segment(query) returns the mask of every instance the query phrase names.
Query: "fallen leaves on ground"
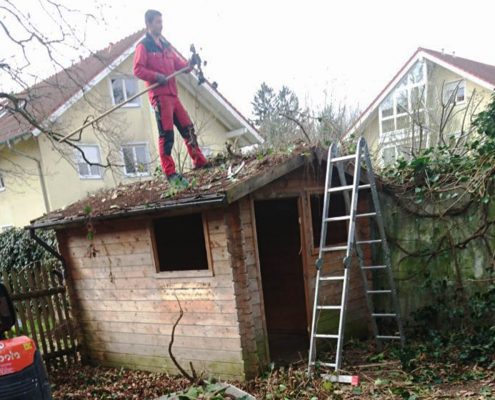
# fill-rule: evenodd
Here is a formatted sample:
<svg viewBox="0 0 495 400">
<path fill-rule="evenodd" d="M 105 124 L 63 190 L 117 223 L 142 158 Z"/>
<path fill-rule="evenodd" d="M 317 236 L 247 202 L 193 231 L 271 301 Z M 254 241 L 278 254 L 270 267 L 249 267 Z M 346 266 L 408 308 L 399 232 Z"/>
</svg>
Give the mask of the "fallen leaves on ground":
<svg viewBox="0 0 495 400">
<path fill-rule="evenodd" d="M 51 372 L 50 377 L 53 390 L 54 399 L 140 399 L 155 399 L 162 395 L 187 389 L 189 385 L 188 379 L 171 376 L 165 373 L 151 372 L 123 369 L 82 366 L 75 365 L 68 370 L 63 369 Z"/>
<path fill-rule="evenodd" d="M 465 370 L 465 374 L 453 376 L 454 380 L 436 384 L 414 382 L 414 377 L 402 371 L 398 363 L 386 361 L 353 368 L 349 373 L 359 375 L 362 383 L 357 387 L 325 381 L 318 377 L 307 378 L 306 369 L 302 362 L 297 365 L 285 368 L 274 368 L 256 379 L 243 383 L 231 382 L 259 399 L 285 400 L 289 399 L 314 400 L 337 399 L 404 399 L 408 400 L 431 399 L 471 399 L 486 400 L 495 399 L 495 376 L 492 371 L 481 370 L 475 366 Z M 162 373 L 86 366 L 74 366 L 68 370 L 53 371 L 50 375 L 53 388 L 54 399 L 141 399 L 155 399 L 163 395 L 187 390 L 191 387 L 186 379 Z M 449 370 L 444 368 L 447 375 Z"/>
</svg>

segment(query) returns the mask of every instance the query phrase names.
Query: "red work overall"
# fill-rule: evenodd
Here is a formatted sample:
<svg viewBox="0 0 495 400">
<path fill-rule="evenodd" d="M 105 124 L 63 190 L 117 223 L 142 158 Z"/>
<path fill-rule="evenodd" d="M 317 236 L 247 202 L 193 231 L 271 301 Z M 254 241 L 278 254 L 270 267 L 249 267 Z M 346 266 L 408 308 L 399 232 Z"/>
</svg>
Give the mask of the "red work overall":
<svg viewBox="0 0 495 400">
<path fill-rule="evenodd" d="M 199 147 L 194 142 L 194 127 L 186 111 L 179 100 L 175 77 L 165 83 L 148 92 L 151 104 L 154 108 L 159 132 L 159 150 L 162 168 L 167 177 L 176 172 L 172 152 L 174 141 L 174 125 L 176 126 L 184 140 L 189 154 L 193 162 L 194 167 L 203 167 L 207 162 Z M 134 75 L 145 81 L 145 85 L 149 86 L 157 81 L 157 74 L 168 76 L 180 69 L 187 67 L 188 63 L 177 54 L 169 43 L 162 39 L 157 43 L 148 32 L 145 38 L 137 45 L 134 60 Z"/>
</svg>

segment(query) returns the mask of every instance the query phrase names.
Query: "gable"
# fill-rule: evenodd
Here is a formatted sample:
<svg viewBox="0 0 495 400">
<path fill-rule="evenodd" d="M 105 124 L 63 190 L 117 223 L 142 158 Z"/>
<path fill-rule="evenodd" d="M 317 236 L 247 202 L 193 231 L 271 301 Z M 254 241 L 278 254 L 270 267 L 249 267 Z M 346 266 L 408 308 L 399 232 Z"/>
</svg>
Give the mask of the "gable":
<svg viewBox="0 0 495 400">
<path fill-rule="evenodd" d="M 344 138 L 367 126 L 370 121 L 376 118 L 377 112 L 380 106 L 412 71 L 415 65 L 419 62 L 427 62 L 441 67 L 460 78 L 466 79 L 483 88 L 492 91 L 495 87 L 495 66 L 480 63 L 470 60 L 453 56 L 443 55 L 441 53 L 426 49 L 419 48 L 409 59 L 395 75 L 392 79 L 363 112 L 357 120 L 345 134 Z"/>
</svg>

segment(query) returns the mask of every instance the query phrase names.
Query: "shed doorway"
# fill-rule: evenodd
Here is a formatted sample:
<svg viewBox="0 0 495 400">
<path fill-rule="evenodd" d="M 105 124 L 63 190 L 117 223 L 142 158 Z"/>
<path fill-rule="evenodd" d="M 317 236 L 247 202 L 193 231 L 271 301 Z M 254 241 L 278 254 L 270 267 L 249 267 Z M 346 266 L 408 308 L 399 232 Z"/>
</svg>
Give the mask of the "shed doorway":
<svg viewBox="0 0 495 400">
<path fill-rule="evenodd" d="M 258 246 L 263 292 L 265 314 L 271 360 L 283 363 L 296 361 L 301 355 L 305 356 L 309 345 L 308 333 L 305 288 L 301 247 L 301 236 L 299 222 L 298 201 L 297 197 L 287 199 L 255 201 L 255 211 Z"/>
</svg>

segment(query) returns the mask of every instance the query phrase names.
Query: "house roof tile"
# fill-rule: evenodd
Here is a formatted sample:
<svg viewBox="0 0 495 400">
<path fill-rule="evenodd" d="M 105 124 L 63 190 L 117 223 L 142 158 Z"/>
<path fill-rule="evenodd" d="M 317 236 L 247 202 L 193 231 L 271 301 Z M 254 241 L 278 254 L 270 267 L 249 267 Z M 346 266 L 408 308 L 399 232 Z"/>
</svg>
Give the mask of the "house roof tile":
<svg viewBox="0 0 495 400">
<path fill-rule="evenodd" d="M 27 98 L 27 111 L 38 121 L 43 122 L 93 79 L 142 37 L 145 30 L 140 30 L 105 48 L 94 53 L 73 65 L 32 86 L 24 92 L 19 93 L 18 97 Z M 35 128 L 26 120 L 18 115 L 6 114 L 0 120 L 0 144 L 31 132 Z"/>
</svg>

